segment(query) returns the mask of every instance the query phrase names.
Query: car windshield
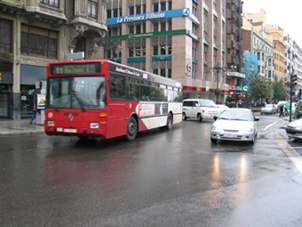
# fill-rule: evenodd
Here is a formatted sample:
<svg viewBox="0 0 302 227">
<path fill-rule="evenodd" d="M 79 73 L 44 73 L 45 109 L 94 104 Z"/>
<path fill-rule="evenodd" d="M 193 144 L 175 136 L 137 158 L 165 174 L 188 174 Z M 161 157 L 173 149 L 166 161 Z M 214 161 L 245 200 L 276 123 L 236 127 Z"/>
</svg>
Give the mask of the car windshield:
<svg viewBox="0 0 302 227">
<path fill-rule="evenodd" d="M 199 102 L 201 108 L 202 107 L 215 107 L 216 109 L 216 104 L 211 100 L 202 100 Z"/>
<path fill-rule="evenodd" d="M 253 121 L 253 117 L 251 113 L 252 112 L 240 110 L 236 110 L 232 109 L 233 110 L 226 110 L 217 118 L 220 120 L 230 120 L 247 121 Z"/>
</svg>

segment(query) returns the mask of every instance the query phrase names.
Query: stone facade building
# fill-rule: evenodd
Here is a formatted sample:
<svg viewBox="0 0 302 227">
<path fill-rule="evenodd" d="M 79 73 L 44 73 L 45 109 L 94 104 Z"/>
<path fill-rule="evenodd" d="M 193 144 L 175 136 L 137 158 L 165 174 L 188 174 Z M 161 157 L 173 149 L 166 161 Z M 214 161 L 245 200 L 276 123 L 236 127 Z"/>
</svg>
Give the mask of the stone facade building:
<svg viewBox="0 0 302 227">
<path fill-rule="evenodd" d="M 107 32 L 106 19 L 106 6 L 109 0 L 75 0 L 71 1 L 55 0 L 0 0 L 0 118 L 6 118 L 19 119 L 33 114 L 33 98 L 35 87 L 37 81 L 46 80 L 46 71 L 47 63 L 51 61 L 66 60 L 69 53 L 74 52 L 84 52 L 86 60 L 90 58 L 94 49 L 95 37 L 105 37 Z"/>
</svg>

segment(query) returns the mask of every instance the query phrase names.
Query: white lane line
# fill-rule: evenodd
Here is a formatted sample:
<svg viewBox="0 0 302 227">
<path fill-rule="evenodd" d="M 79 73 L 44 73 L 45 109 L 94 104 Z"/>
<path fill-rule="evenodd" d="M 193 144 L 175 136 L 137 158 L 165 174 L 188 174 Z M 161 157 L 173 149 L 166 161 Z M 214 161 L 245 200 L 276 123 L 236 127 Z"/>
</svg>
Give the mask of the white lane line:
<svg viewBox="0 0 302 227">
<path fill-rule="evenodd" d="M 265 128 L 262 130 L 265 131 L 270 127 L 277 123 L 278 121 L 275 122 L 269 125 Z"/>
<path fill-rule="evenodd" d="M 301 173 L 302 173 L 302 159 L 301 155 L 297 152 L 288 144 L 286 140 L 285 140 L 275 131 L 270 131 L 273 135 L 275 139 L 279 145 L 285 153 L 290 159 Z"/>
</svg>

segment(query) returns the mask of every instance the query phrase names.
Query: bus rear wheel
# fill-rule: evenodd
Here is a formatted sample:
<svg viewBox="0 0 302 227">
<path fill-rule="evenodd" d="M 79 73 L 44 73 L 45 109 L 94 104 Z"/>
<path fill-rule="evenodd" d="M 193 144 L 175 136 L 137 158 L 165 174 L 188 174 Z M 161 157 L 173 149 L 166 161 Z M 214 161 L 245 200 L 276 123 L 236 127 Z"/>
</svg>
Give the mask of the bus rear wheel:
<svg viewBox="0 0 302 227">
<path fill-rule="evenodd" d="M 166 125 L 167 130 L 170 130 L 172 127 L 173 122 L 173 118 L 171 113 L 169 113 L 168 116 L 167 123 L 167 127 Z"/>
<path fill-rule="evenodd" d="M 131 117 L 128 123 L 127 129 L 127 133 L 125 137 L 126 137 L 127 141 L 132 141 L 136 138 L 137 134 L 137 122 L 135 118 L 133 117 Z"/>
</svg>

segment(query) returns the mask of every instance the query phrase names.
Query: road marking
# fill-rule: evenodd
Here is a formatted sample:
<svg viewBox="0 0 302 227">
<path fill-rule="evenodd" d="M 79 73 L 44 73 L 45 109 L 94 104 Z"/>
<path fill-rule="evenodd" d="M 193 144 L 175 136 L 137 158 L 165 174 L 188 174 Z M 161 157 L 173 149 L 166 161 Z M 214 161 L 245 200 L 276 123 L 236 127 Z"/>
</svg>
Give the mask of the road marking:
<svg viewBox="0 0 302 227">
<path fill-rule="evenodd" d="M 279 122 L 277 121 L 269 125 L 265 128 L 262 130 L 265 131 L 270 127 L 275 124 Z"/>
<path fill-rule="evenodd" d="M 286 140 L 285 140 L 275 131 L 270 131 L 271 133 L 274 137 L 277 142 L 284 152 L 290 159 L 298 169 L 302 174 L 302 158 L 299 153 L 288 144 Z"/>
</svg>

